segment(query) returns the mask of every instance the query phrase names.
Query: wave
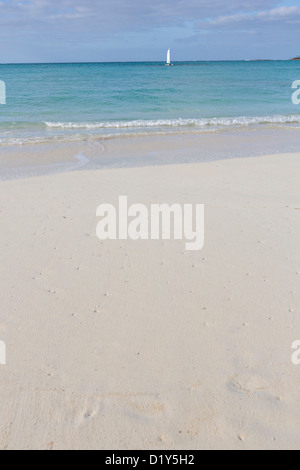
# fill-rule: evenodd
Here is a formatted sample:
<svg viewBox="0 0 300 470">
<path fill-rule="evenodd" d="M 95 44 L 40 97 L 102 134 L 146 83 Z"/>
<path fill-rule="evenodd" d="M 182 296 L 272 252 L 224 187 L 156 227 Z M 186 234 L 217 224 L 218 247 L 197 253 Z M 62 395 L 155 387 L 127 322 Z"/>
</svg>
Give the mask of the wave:
<svg viewBox="0 0 300 470">
<path fill-rule="evenodd" d="M 90 130 L 105 129 L 152 128 L 160 128 L 165 127 L 169 128 L 192 127 L 198 128 L 213 127 L 230 127 L 249 126 L 265 124 L 300 124 L 300 115 L 292 115 L 288 116 L 282 115 L 275 115 L 271 116 L 247 117 L 246 116 L 236 117 L 228 118 L 230 117 L 191 119 L 171 119 L 149 120 L 117 121 L 110 121 L 94 123 L 59 122 L 44 122 L 46 127 L 54 129 L 83 129 Z"/>
<path fill-rule="evenodd" d="M 5 122 L 0 123 L 0 147 L 8 146 L 45 143 L 56 143 L 80 141 L 84 139 L 112 139 L 120 137 L 179 134 L 196 134 L 203 133 L 208 134 L 234 130 L 255 129 L 259 126 L 283 127 L 291 125 L 295 129 L 300 129 L 300 114 L 298 115 L 281 115 L 250 117 L 243 116 L 237 117 L 206 118 L 196 119 L 173 119 L 145 120 L 90 122 L 32 122 L 28 123 L 22 122 Z"/>
</svg>

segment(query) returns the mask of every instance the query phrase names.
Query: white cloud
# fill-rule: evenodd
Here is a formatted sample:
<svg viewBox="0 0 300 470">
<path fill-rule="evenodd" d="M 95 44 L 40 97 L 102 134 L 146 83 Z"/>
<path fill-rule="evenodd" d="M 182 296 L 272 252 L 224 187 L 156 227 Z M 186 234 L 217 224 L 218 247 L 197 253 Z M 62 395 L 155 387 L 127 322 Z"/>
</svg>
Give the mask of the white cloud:
<svg viewBox="0 0 300 470">
<path fill-rule="evenodd" d="M 249 34 L 265 34 L 266 30 L 270 33 L 269 48 L 273 50 L 283 28 L 287 33 L 286 46 L 289 55 L 288 43 L 296 43 L 299 32 L 300 10 L 299 6 L 281 6 L 283 1 L 275 0 L 100 0 L 0 0 L 0 39 L 2 50 L 2 60 L 28 61 L 33 60 L 54 60 L 68 58 L 97 60 L 102 58 L 108 48 L 119 51 L 117 58 L 124 56 L 123 51 L 127 51 L 142 48 L 144 53 L 146 44 L 149 50 L 149 57 L 153 57 L 153 44 L 156 40 L 158 51 L 174 42 L 192 38 L 192 44 L 195 48 L 195 54 L 199 54 L 198 43 L 202 45 L 204 36 L 209 37 L 206 41 L 206 48 L 214 43 L 213 52 L 232 49 L 232 47 L 255 47 L 249 45 Z M 241 31 L 248 35 L 244 45 L 240 42 L 240 35 L 233 39 L 234 33 Z M 230 43 L 228 32 L 232 38 Z M 187 56 L 184 49 L 183 57 Z"/>
<path fill-rule="evenodd" d="M 254 19 L 254 16 L 249 14 L 233 14 L 235 15 L 230 15 L 220 16 L 214 19 L 208 21 L 209 24 L 214 25 L 219 25 L 230 24 L 240 22 L 246 20 L 250 20 Z"/>
<path fill-rule="evenodd" d="M 37 21 L 41 24 L 46 24 L 55 19 L 61 23 L 73 20 L 84 20 L 88 18 L 96 27 L 96 21 L 99 27 L 115 29 L 115 24 L 123 29 L 127 27 L 134 28 L 141 26 L 153 27 L 163 25 L 175 25 L 182 24 L 187 21 L 198 21 L 222 15 L 234 15 L 236 11 L 249 12 L 255 11 L 267 6 L 271 8 L 277 5 L 277 0 L 166 0 L 152 0 L 148 2 L 144 0 L 22 0 L 10 0 L 0 3 L 0 21 L 2 25 L 9 22 L 20 23 L 29 25 L 29 21 Z"/>
<path fill-rule="evenodd" d="M 272 9 L 268 11 L 261 11 L 253 13 L 239 13 L 231 15 L 218 16 L 218 17 L 208 20 L 207 24 L 215 26 L 226 25 L 230 25 L 236 23 L 248 22 L 249 25 L 255 21 L 262 21 L 291 20 L 300 17 L 300 7 L 296 6 L 287 7 L 283 6 L 278 8 Z"/>
</svg>

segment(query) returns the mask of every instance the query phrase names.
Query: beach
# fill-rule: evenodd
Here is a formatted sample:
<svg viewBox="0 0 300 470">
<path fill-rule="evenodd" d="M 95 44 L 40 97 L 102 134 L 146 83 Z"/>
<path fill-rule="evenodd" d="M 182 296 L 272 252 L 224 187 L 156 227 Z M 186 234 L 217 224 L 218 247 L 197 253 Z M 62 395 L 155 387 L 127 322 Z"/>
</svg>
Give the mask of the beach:
<svg viewBox="0 0 300 470">
<path fill-rule="evenodd" d="M 144 465 L 201 465 L 201 450 L 300 450 L 300 286 L 300 182 L 300 113 L 299 2 L 267 0 L 242 1 L 123 0 L 5 0 L 0 3 L 0 36 L 2 43 L 0 65 L 0 450 L 98 450 L 103 466 L 122 465 L 142 469 Z"/>
<path fill-rule="evenodd" d="M 284 154 L 203 162 L 128 168 L 89 169 L 87 165 L 80 170 L 0 181 L 1 254 L 0 280 L 1 284 L 0 339 L 6 343 L 8 364 L 0 367 L 0 392 L 2 399 L 0 410 L 0 449 L 172 449 L 296 449 L 300 447 L 298 393 L 300 381 L 300 368 L 292 363 L 292 343 L 300 338 L 299 253 L 300 207 L 300 154 Z M 126 195 L 131 203 L 205 204 L 205 245 L 202 251 L 187 252 L 182 240 L 99 240 L 96 235 L 96 208 L 103 203 L 117 204 L 120 195 Z M 53 162 L 53 155 L 45 154 L 42 161 Z"/>
</svg>

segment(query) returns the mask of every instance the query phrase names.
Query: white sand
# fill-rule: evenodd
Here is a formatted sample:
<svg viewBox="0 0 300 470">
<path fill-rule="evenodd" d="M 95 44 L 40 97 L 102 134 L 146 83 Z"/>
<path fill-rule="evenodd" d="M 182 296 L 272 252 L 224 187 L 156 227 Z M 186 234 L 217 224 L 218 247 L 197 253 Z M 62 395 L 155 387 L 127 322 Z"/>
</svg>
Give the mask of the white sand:
<svg viewBox="0 0 300 470">
<path fill-rule="evenodd" d="M 7 366 L 0 366 L 0 449 L 300 449 L 299 368 L 291 363 L 291 343 L 300 338 L 300 255 L 299 244 L 300 222 L 300 155 L 283 155 L 191 165 L 82 172 L 0 183 L 1 253 L 0 282 L 0 337 L 7 345 Z M 102 243 L 96 238 L 96 207 L 103 202 L 117 203 L 119 195 L 127 195 L 131 203 L 206 203 L 206 245 L 202 252 L 185 252 L 182 241 L 110 241 Z"/>
</svg>

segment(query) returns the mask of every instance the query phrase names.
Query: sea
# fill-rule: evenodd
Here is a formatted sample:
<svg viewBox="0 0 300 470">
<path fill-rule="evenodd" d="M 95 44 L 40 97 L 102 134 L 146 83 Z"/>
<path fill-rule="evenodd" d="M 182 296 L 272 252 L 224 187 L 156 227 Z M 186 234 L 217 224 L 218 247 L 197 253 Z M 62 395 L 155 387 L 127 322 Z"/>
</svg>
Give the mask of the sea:
<svg viewBox="0 0 300 470">
<path fill-rule="evenodd" d="M 292 96 L 295 91 L 291 85 L 300 78 L 300 61 L 226 61 L 222 62 L 176 62 L 169 68 L 163 62 L 115 63 L 21 64 L 0 64 L 0 80 L 6 85 L 6 104 L 0 104 L 0 147 L 23 146 L 30 144 L 69 142 L 88 140 L 103 141 L 128 136 L 174 135 L 189 134 L 197 135 L 200 143 L 203 136 L 224 134 L 237 135 L 245 133 L 252 138 L 265 131 L 274 137 L 279 133 L 287 129 L 286 139 L 281 133 L 280 145 L 271 147 L 269 151 L 299 151 L 300 121 L 300 105 L 293 104 Z"/>
</svg>

